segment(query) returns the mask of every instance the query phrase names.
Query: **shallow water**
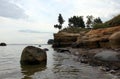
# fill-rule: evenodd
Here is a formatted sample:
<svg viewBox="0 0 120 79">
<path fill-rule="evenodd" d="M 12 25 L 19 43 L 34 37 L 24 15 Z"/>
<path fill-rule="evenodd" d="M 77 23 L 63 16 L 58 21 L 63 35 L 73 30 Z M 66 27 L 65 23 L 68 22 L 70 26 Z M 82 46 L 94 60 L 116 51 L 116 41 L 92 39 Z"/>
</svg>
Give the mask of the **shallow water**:
<svg viewBox="0 0 120 79">
<path fill-rule="evenodd" d="M 42 48 L 47 48 L 50 50 L 47 53 L 47 62 L 40 65 L 28 66 L 24 66 L 20 65 L 20 58 L 22 51 L 26 46 L 27 45 L 9 45 L 5 47 L 0 47 L 0 79 L 120 79 L 115 76 L 108 73 L 103 72 L 99 70 L 99 67 L 93 67 L 86 64 L 81 64 L 81 63 L 77 61 L 77 57 L 74 56 L 68 53 L 58 53 L 52 49 L 50 45 L 42 45 L 41 49 Z M 37 44 L 36 47 L 38 47 Z"/>
</svg>

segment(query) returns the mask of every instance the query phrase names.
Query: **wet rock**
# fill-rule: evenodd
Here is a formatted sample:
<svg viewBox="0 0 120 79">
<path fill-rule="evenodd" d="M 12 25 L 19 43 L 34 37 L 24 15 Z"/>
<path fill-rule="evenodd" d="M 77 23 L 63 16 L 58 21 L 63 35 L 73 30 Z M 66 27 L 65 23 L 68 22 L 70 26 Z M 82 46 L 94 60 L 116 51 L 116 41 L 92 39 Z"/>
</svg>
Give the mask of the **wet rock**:
<svg viewBox="0 0 120 79">
<path fill-rule="evenodd" d="M 104 71 L 107 72 L 105 71 L 110 71 L 110 68 L 108 67 L 100 67 L 100 70 Z"/>
<path fill-rule="evenodd" d="M 29 46 L 25 47 L 22 53 L 20 62 L 22 63 L 20 64 L 32 64 L 30 65 L 35 64 L 40 64 L 42 62 L 47 60 L 47 56 L 45 51 L 39 48 L 32 46 Z"/>
<path fill-rule="evenodd" d="M 61 53 L 66 52 L 67 52 L 71 53 L 69 49 L 65 48 L 58 48 L 54 50 L 56 50 L 56 51 Z"/>
<path fill-rule="evenodd" d="M 54 40 L 53 39 L 49 39 L 47 43 L 49 44 L 53 44 L 54 42 Z"/>
<path fill-rule="evenodd" d="M 79 60 L 81 61 L 79 62 L 87 64 L 88 63 L 88 59 L 83 58 Z"/>
<path fill-rule="evenodd" d="M 45 51 L 49 51 L 50 50 L 46 48 L 42 49 Z"/>
<path fill-rule="evenodd" d="M 40 47 L 41 47 L 41 45 L 37 45 Z"/>
<path fill-rule="evenodd" d="M 37 72 L 43 71 L 47 68 L 46 65 L 48 63 L 45 62 L 40 63 L 42 64 L 34 65 L 21 65 L 21 72 L 24 76 L 25 75 L 23 79 L 32 79 L 32 75 L 33 75 Z"/>
<path fill-rule="evenodd" d="M 115 70 L 110 70 L 109 72 L 113 74 L 117 73 L 116 72 Z"/>
<path fill-rule="evenodd" d="M 0 43 L 0 46 L 6 46 L 8 44 L 4 43 Z"/>
<path fill-rule="evenodd" d="M 119 53 L 116 52 L 111 50 L 112 51 L 109 50 L 105 50 L 107 51 L 103 51 L 99 53 L 98 53 L 93 57 L 98 60 L 111 62 L 118 61 L 120 61 L 120 59 L 118 57 Z"/>
<path fill-rule="evenodd" d="M 115 32 L 117 33 L 112 34 L 109 39 L 110 41 L 111 48 L 115 49 L 120 48 L 120 32 Z"/>
</svg>

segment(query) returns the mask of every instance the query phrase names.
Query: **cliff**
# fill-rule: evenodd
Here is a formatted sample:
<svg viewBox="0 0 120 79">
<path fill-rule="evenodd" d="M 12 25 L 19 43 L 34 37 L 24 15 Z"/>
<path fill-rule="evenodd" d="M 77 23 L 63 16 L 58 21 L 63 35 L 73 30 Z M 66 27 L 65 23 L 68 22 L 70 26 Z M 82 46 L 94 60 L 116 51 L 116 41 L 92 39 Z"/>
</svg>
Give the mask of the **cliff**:
<svg viewBox="0 0 120 79">
<path fill-rule="evenodd" d="M 118 45 L 120 45 L 119 41 L 118 41 L 120 38 L 120 34 L 115 35 L 117 36 L 114 35 L 118 32 L 120 32 L 120 26 L 116 26 L 114 27 L 105 28 L 97 29 L 92 29 L 89 31 L 82 31 L 78 33 L 72 33 L 62 32 L 54 34 L 54 42 L 53 47 L 69 47 L 67 46 L 71 47 L 69 46 L 80 48 L 117 48 L 115 47 L 119 48 L 120 46 Z M 117 41 L 114 38 L 118 37 L 119 37 L 119 38 L 117 38 L 117 40 Z M 113 41 L 114 41 L 116 42 L 118 43 L 113 43 Z M 117 46 L 114 44 L 118 44 Z"/>
<path fill-rule="evenodd" d="M 79 32 L 78 34 L 76 33 L 77 34 L 71 33 L 62 32 L 54 34 L 54 42 L 53 47 L 66 47 L 70 46 L 75 42 L 76 42 L 79 35 Z"/>
</svg>

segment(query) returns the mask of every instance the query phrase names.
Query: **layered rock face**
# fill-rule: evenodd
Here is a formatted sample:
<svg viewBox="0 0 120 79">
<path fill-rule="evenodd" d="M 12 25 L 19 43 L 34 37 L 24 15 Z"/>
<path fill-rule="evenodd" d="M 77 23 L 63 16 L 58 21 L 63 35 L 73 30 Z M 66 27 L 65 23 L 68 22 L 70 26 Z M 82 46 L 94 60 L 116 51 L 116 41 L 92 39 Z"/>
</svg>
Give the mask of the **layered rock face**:
<svg viewBox="0 0 120 79">
<path fill-rule="evenodd" d="M 117 32 L 111 35 L 109 39 L 110 40 L 111 48 L 115 49 L 119 49 L 120 47 L 120 31 L 118 32 Z"/>
<path fill-rule="evenodd" d="M 66 47 L 70 46 L 75 42 L 77 41 L 77 36 L 78 38 L 79 34 L 75 34 L 62 32 L 63 33 L 60 33 L 54 34 L 54 42 L 53 47 Z"/>
<path fill-rule="evenodd" d="M 32 46 L 28 46 L 25 48 L 24 49 L 21 56 L 21 61 L 20 59 L 21 64 L 24 64 L 22 65 L 27 64 L 40 64 L 42 62 L 47 60 L 47 56 L 45 51 L 39 48 Z"/>
<path fill-rule="evenodd" d="M 110 47 L 115 48 L 117 47 L 117 49 L 120 45 L 120 40 L 119 42 L 120 36 L 120 34 L 116 33 L 119 32 L 120 32 L 120 26 L 116 26 L 116 27 L 105 28 L 99 29 L 91 29 L 89 32 L 85 33 L 87 32 L 82 32 L 81 30 L 81 32 L 77 34 L 71 33 L 65 33 L 65 32 L 54 34 L 54 42 L 53 47 L 65 47 L 72 46 L 74 44 L 75 44 L 74 46 L 80 48 L 112 48 Z"/>
</svg>

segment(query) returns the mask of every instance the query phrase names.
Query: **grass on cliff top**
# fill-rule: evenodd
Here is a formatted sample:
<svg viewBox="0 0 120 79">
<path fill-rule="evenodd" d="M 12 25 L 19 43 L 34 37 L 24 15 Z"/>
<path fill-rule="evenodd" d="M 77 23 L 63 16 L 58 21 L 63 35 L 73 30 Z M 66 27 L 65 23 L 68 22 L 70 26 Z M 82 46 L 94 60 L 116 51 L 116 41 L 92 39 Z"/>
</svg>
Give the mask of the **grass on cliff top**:
<svg viewBox="0 0 120 79">
<path fill-rule="evenodd" d="M 104 23 L 107 24 L 109 27 L 116 26 L 120 25 L 120 14 L 116 16 L 110 20 Z"/>
<path fill-rule="evenodd" d="M 86 28 L 74 27 L 68 27 L 66 28 L 65 28 L 59 31 L 60 32 L 61 32 L 74 33 L 79 33 L 84 31 L 87 32 L 91 29 Z"/>
<path fill-rule="evenodd" d="M 109 20 L 104 23 L 98 24 L 93 25 L 94 30 L 95 29 L 102 28 L 106 28 L 110 27 L 119 26 L 120 24 L 120 14 L 116 16 Z"/>
</svg>

